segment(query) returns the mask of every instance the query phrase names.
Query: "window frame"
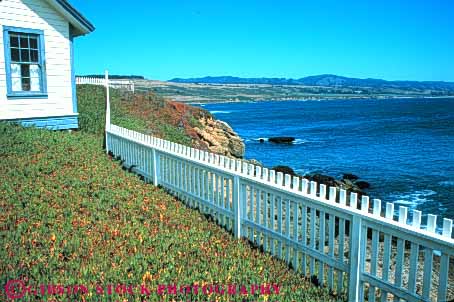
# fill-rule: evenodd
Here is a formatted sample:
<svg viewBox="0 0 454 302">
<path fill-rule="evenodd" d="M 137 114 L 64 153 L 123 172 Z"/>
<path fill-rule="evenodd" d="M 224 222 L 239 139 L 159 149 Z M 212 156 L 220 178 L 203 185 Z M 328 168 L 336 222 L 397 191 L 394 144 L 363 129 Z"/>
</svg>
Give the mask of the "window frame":
<svg viewBox="0 0 454 302">
<path fill-rule="evenodd" d="M 46 61 L 45 56 L 44 31 L 42 30 L 7 26 L 3 26 L 3 39 L 4 45 L 5 67 L 6 82 L 7 90 L 7 97 L 12 99 L 17 98 L 48 98 L 47 89 Z M 40 67 L 40 91 L 13 91 L 12 87 L 11 60 L 10 35 L 13 33 L 33 34 L 38 36 L 38 44 L 39 57 L 38 64 Z"/>
</svg>

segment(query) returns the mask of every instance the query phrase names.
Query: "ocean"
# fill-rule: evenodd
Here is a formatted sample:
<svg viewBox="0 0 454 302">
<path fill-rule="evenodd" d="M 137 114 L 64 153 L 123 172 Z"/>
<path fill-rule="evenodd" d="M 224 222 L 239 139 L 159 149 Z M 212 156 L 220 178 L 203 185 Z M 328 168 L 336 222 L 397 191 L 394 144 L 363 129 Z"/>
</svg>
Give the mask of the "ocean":
<svg viewBox="0 0 454 302">
<path fill-rule="evenodd" d="M 246 147 L 245 158 L 258 160 L 269 168 L 279 165 L 288 165 L 300 174 L 318 172 L 340 178 L 343 173 L 351 173 L 370 183 L 372 187 L 366 191 L 370 197 L 408 207 L 410 211 L 416 209 L 423 211 L 423 217 L 429 213 L 439 215 L 445 218 L 454 218 L 454 99 L 374 99 L 360 100 L 349 100 L 295 101 L 272 101 L 200 104 L 202 107 L 214 114 L 216 118 L 227 122 L 244 139 Z M 259 138 L 268 138 L 274 136 L 292 136 L 296 138 L 293 144 L 287 145 L 259 142 Z M 442 222 L 439 217 L 438 224 Z"/>
</svg>

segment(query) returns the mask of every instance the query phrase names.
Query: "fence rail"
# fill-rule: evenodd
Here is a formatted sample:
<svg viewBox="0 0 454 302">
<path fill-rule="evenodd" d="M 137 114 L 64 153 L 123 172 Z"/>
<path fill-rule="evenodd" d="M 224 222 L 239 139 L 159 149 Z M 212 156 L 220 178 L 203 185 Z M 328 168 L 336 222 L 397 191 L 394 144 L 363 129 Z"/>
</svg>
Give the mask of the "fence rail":
<svg viewBox="0 0 454 302">
<path fill-rule="evenodd" d="M 109 85 L 109 87 L 114 88 L 121 89 L 125 89 L 134 93 L 135 89 L 135 85 L 133 81 L 129 80 L 114 80 L 108 79 Z M 85 77 L 76 77 L 76 84 L 83 84 L 96 85 L 105 86 L 106 84 L 106 80 L 105 78 Z"/>
<path fill-rule="evenodd" d="M 441 234 L 437 232 L 436 215 L 423 216 L 421 212 L 414 209 L 410 223 L 408 217 L 408 208 L 401 206 L 395 211 L 393 203 L 387 203 L 383 208 L 380 200 L 364 196 L 360 199 L 357 194 L 285 174 L 215 154 L 191 148 L 114 125 L 110 122 L 110 105 L 107 99 L 106 136 L 106 150 L 122 160 L 124 165 L 141 175 L 147 180 L 163 187 L 188 205 L 214 217 L 218 224 L 233 232 L 236 238 L 247 238 L 265 251 L 284 260 L 297 271 L 307 276 L 316 276 L 318 282 L 330 288 L 333 292 L 348 297 L 348 301 L 448 301 L 454 298 L 454 242 L 452 238 L 453 220 L 444 218 Z M 422 226 L 422 217 L 427 220 L 426 226 Z"/>
</svg>

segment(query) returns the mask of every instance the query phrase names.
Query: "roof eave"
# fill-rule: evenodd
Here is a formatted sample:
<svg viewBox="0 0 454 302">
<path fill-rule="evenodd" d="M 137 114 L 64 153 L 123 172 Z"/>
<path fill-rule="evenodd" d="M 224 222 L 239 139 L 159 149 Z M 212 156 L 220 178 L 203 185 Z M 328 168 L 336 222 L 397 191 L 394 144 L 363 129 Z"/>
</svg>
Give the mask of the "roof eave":
<svg viewBox="0 0 454 302">
<path fill-rule="evenodd" d="M 92 32 L 96 29 L 91 22 L 87 19 L 79 12 L 65 0 L 47 0 L 48 3 L 65 17 L 74 28 L 73 36 L 79 36 L 87 34 Z"/>
</svg>

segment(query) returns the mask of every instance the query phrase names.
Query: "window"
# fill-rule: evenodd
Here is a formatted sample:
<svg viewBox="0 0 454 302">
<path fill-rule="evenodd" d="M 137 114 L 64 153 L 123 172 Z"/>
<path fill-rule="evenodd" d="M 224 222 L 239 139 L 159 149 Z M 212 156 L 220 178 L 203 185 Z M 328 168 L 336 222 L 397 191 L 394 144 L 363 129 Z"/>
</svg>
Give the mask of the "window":
<svg viewBox="0 0 454 302">
<path fill-rule="evenodd" d="M 44 47 L 44 42 L 43 31 L 37 30 L 9 27 L 4 27 L 4 41 L 5 51 L 6 77 L 8 97 L 42 97 L 47 95 L 45 68 Z"/>
</svg>

